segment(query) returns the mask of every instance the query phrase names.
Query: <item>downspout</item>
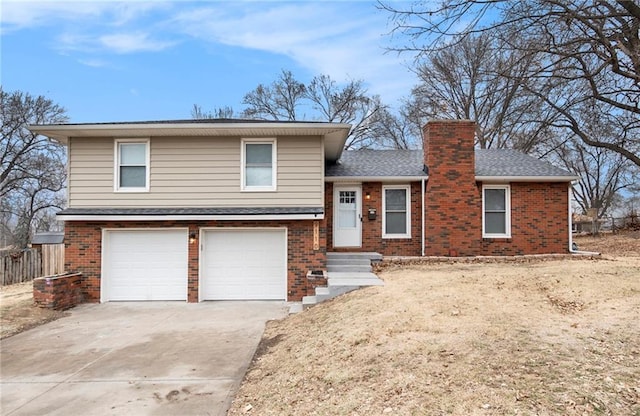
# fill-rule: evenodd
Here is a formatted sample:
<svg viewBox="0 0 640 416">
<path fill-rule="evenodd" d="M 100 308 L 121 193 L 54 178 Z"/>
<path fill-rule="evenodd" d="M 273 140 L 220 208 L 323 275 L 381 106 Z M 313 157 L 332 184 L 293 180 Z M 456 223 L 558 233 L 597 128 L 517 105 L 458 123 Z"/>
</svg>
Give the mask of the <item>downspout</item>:
<svg viewBox="0 0 640 416">
<path fill-rule="evenodd" d="M 421 181 L 421 254 L 424 258 L 425 254 L 425 181 L 424 177 Z"/>
<path fill-rule="evenodd" d="M 574 252 L 573 247 L 573 241 L 572 212 L 571 206 L 572 192 L 572 182 L 569 182 L 568 187 L 568 208 L 569 242 L 569 252 L 572 253 Z"/>
<path fill-rule="evenodd" d="M 598 252 L 591 252 L 578 250 L 574 250 L 573 247 L 572 215 L 571 208 L 571 201 L 573 192 L 572 189 L 572 182 L 570 182 L 568 186 L 568 207 L 569 241 L 569 254 L 595 255 L 599 256 L 602 254 Z"/>
</svg>

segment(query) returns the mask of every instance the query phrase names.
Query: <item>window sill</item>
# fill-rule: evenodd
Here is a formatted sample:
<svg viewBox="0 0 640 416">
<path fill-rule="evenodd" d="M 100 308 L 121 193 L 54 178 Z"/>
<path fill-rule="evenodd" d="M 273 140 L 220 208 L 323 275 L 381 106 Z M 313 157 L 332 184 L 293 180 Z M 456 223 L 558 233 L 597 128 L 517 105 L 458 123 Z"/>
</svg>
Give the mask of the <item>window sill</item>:
<svg viewBox="0 0 640 416">
<path fill-rule="evenodd" d="M 118 189 L 114 190 L 114 193 L 149 193 L 149 189 L 145 188 L 120 188 L 122 189 Z"/>
<path fill-rule="evenodd" d="M 277 192 L 277 188 L 244 188 L 240 190 L 242 191 L 240 192 Z"/>
<path fill-rule="evenodd" d="M 395 235 L 391 234 L 389 235 L 384 235 L 383 234 L 382 239 L 388 239 L 386 240 L 395 239 L 409 239 L 413 238 L 409 235 Z"/>
<path fill-rule="evenodd" d="M 481 237 L 485 240 L 509 240 L 513 237 L 510 235 L 484 235 Z"/>
</svg>

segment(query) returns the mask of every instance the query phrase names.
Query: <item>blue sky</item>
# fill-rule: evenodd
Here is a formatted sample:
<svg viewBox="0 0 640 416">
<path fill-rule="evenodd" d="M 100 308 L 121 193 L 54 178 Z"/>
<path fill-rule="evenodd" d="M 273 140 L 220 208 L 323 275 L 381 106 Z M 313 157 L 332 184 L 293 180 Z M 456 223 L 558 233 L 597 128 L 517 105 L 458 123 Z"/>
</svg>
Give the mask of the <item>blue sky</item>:
<svg viewBox="0 0 640 416">
<path fill-rule="evenodd" d="M 412 57 L 385 52 L 384 48 L 390 45 L 388 14 L 376 8 L 376 1 L 153 1 L 104 2 L 88 1 L 2 1 L 1 6 L 1 80 L 4 91 L 21 90 L 36 95 L 44 95 L 66 108 L 71 122 L 91 122 L 190 118 L 192 104 L 200 104 L 205 109 L 230 105 L 237 111 L 242 109 L 242 97 L 261 83 L 270 84 L 283 69 L 291 70 L 299 81 L 306 82 L 317 74 L 329 74 L 334 80 L 363 79 L 370 94 L 379 94 L 385 104 L 397 107 L 401 98 L 408 95 L 416 79 L 406 66 Z"/>
</svg>

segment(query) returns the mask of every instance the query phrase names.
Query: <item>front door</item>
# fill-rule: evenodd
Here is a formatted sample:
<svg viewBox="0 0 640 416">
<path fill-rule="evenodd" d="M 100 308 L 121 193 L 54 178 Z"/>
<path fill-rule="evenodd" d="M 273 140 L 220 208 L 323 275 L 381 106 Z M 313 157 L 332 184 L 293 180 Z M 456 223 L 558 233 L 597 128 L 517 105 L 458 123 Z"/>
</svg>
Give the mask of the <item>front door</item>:
<svg viewBox="0 0 640 416">
<path fill-rule="evenodd" d="M 334 192 L 334 200 L 333 243 L 334 247 L 361 247 L 361 188 L 358 186 L 344 186 L 342 187 L 335 187 Z"/>
</svg>

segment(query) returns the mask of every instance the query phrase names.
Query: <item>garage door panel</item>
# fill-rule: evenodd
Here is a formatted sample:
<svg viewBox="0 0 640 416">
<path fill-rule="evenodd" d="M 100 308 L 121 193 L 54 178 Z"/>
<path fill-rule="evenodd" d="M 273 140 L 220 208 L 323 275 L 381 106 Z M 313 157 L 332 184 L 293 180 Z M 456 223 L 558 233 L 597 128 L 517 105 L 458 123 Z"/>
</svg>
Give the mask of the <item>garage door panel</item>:
<svg viewBox="0 0 640 416">
<path fill-rule="evenodd" d="M 106 274 L 102 277 L 106 280 L 103 288 L 106 289 L 105 300 L 187 300 L 187 285 L 188 239 L 186 230 L 147 230 L 119 231 L 108 231 L 107 244 L 105 252 Z"/>
<path fill-rule="evenodd" d="M 286 298 L 286 276 L 287 272 L 286 259 L 286 231 L 282 229 L 267 230 L 244 229 L 240 230 L 209 230 L 204 233 L 203 268 L 201 275 L 202 300 L 274 299 L 282 300 Z"/>
</svg>

